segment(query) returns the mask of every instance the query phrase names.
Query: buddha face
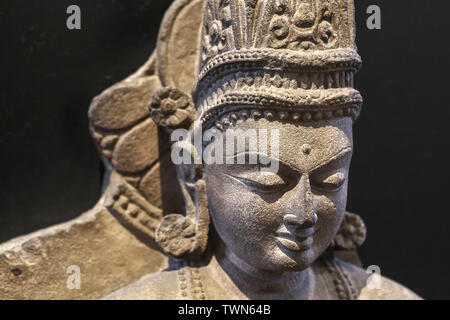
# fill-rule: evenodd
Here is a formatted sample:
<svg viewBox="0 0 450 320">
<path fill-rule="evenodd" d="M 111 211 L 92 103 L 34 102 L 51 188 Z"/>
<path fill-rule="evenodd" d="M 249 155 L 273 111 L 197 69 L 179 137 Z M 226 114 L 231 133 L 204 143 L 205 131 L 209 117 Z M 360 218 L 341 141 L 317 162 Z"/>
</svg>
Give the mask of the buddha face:
<svg viewBox="0 0 450 320">
<path fill-rule="evenodd" d="M 262 170 L 264 166 L 260 164 L 215 164 L 205 164 L 205 175 L 209 208 L 214 226 L 224 245 L 239 258 L 254 268 L 270 271 L 300 271 L 310 266 L 327 248 L 335 236 L 344 216 L 346 204 L 348 175 L 352 152 L 352 120 L 348 118 L 341 118 L 308 123 L 290 123 L 264 119 L 239 121 L 233 128 L 245 130 L 254 129 L 278 130 L 279 142 L 279 151 L 274 160 L 279 164 L 277 172 Z M 223 144 L 227 145 L 227 140 L 223 134 Z"/>
</svg>

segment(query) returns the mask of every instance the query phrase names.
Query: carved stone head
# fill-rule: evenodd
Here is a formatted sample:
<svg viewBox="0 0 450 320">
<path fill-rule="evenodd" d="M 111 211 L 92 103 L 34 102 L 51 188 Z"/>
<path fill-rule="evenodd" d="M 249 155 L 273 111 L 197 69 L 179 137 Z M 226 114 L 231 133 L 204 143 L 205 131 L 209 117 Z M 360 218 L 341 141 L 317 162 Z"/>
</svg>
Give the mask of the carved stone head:
<svg viewBox="0 0 450 320">
<path fill-rule="evenodd" d="M 239 258 L 254 267 L 269 270 L 301 270 L 307 268 L 332 244 L 351 249 L 365 237 L 361 233 L 355 238 L 354 227 L 363 229 L 362 222 L 355 216 L 345 212 L 349 169 L 353 148 L 352 125 L 360 110 L 363 98 L 353 87 L 353 77 L 361 63 L 354 41 L 353 0 L 206 0 L 198 49 L 197 78 L 191 96 L 176 89 L 165 88 L 156 94 L 150 107 L 151 116 L 159 125 L 169 129 L 173 134 L 175 129 L 188 128 L 192 135 L 189 139 L 174 143 L 172 149 L 176 154 L 188 152 L 190 161 L 179 164 L 177 170 L 186 205 L 185 215 L 173 214 L 164 217 L 157 231 L 157 240 L 166 253 L 182 258 L 202 254 L 207 246 L 210 223 L 215 230 L 222 245 Z M 355 221 L 352 231 L 338 232 L 344 219 Z M 213 154 L 215 161 L 206 161 L 204 156 Z M 199 133 L 203 138 L 199 146 L 195 139 Z M 254 143 L 257 147 L 252 146 L 251 133 L 256 133 Z M 235 142 L 243 137 L 241 148 Z"/>
</svg>

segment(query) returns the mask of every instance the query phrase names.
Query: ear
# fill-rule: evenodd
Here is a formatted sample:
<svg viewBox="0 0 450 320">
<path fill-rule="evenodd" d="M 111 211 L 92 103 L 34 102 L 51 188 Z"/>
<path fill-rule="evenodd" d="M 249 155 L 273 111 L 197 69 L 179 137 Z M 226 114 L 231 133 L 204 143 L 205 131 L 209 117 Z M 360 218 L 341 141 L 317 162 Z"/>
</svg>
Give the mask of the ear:
<svg viewBox="0 0 450 320">
<path fill-rule="evenodd" d="M 164 252 L 178 258 L 185 258 L 191 256 L 199 256 L 205 251 L 207 244 L 210 220 L 210 217 L 207 205 L 206 186 L 203 176 L 203 169 L 195 148 L 190 142 L 183 141 L 175 143 L 172 147 L 172 152 L 188 154 L 191 162 L 177 165 L 177 173 L 180 185 L 184 196 L 185 204 L 185 214 L 169 214 L 163 218 L 156 232 L 156 241 L 160 245 Z"/>
<path fill-rule="evenodd" d="M 178 179 L 183 195 L 185 203 L 185 213 L 175 213 L 164 216 L 156 231 L 156 241 L 165 253 L 178 258 L 184 258 L 202 255 L 207 245 L 210 217 L 207 205 L 206 187 L 203 175 L 203 170 L 201 159 L 191 141 L 178 141 L 172 145 L 172 154 L 182 155 L 182 163 L 176 165 Z M 195 112 L 192 97 L 179 89 L 166 87 L 156 92 L 152 99 L 149 109 L 151 117 L 159 127 L 170 133 L 177 129 L 192 129 L 195 118 Z"/>
</svg>

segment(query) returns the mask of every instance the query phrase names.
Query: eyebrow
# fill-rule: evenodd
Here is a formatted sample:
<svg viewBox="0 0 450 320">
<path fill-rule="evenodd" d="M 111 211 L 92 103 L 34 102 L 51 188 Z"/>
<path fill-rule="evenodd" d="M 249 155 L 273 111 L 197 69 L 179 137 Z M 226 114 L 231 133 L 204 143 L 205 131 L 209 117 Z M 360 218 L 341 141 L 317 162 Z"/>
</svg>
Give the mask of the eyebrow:
<svg viewBox="0 0 450 320">
<path fill-rule="evenodd" d="M 319 169 L 331 164 L 333 162 L 335 162 L 340 159 L 346 156 L 352 152 L 352 148 L 350 147 L 346 147 L 336 153 L 330 158 L 326 160 L 325 160 L 321 163 L 320 163 L 311 169 L 310 172 L 313 172 Z"/>
<path fill-rule="evenodd" d="M 347 146 L 337 152 L 330 158 L 323 161 L 308 171 L 312 173 L 317 170 L 327 166 L 334 162 L 338 161 L 352 152 L 352 147 Z M 272 158 L 270 155 L 266 155 L 259 152 L 253 152 L 243 151 L 245 152 L 240 152 L 233 155 L 234 156 L 226 157 L 224 158 L 236 158 L 240 155 L 248 155 L 253 154 L 258 155 L 262 155 L 266 157 L 271 161 L 276 161 L 279 163 L 280 167 L 285 169 L 294 171 L 303 174 L 300 171 L 292 167 L 292 164 L 289 164 L 279 159 Z"/>
</svg>

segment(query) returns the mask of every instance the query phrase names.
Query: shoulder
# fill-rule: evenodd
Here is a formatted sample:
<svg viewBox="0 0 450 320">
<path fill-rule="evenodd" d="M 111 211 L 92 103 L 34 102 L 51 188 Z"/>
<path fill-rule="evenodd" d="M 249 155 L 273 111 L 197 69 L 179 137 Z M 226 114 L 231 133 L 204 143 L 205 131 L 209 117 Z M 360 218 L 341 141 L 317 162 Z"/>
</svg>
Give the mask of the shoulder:
<svg viewBox="0 0 450 320">
<path fill-rule="evenodd" d="M 178 280 L 178 271 L 162 271 L 157 273 L 146 276 L 135 282 L 125 287 L 113 292 L 101 299 L 103 300 L 175 300 L 180 299 L 179 295 Z"/>
<path fill-rule="evenodd" d="M 422 300 L 422 298 L 406 287 L 388 278 L 379 275 L 375 275 L 371 282 L 375 282 L 375 285 L 365 285 L 361 290 L 358 300 Z"/>
<path fill-rule="evenodd" d="M 390 279 L 377 274 L 367 273 L 367 271 L 361 268 L 346 262 L 337 259 L 337 263 L 342 269 L 351 279 L 356 291 L 358 300 L 421 300 L 422 298 L 404 286 Z"/>
</svg>

